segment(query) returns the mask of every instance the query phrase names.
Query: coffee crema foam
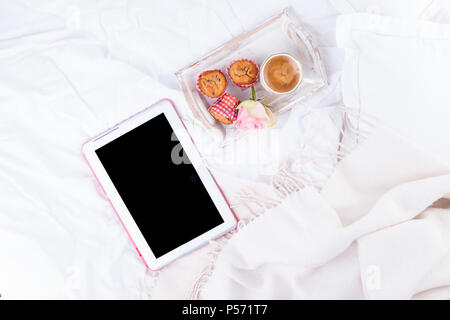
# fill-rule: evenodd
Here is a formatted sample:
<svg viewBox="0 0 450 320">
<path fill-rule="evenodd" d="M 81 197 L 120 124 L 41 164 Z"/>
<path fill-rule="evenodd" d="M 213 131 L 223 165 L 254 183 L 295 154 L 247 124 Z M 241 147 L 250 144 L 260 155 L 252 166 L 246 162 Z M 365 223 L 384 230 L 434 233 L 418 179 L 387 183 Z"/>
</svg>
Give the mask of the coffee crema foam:
<svg viewBox="0 0 450 320">
<path fill-rule="evenodd" d="M 288 92 L 294 89 L 298 84 L 300 80 L 300 70 L 297 63 L 291 57 L 287 56 L 279 55 L 281 56 L 275 56 L 267 61 L 264 68 L 263 73 L 264 80 L 267 86 L 273 90 L 277 92 L 282 93 Z"/>
</svg>

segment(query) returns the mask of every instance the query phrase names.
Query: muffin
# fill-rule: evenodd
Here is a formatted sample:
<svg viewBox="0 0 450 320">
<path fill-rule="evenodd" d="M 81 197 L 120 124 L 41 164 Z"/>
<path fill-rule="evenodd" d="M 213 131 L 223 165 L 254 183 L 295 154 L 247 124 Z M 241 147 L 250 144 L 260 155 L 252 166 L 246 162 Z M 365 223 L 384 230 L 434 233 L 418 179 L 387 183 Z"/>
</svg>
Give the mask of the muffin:
<svg viewBox="0 0 450 320">
<path fill-rule="evenodd" d="M 235 60 L 229 67 L 228 70 L 228 74 L 233 83 L 240 87 L 251 87 L 257 82 L 258 78 L 258 71 L 259 73 L 258 66 L 253 61 L 245 59 Z"/>
<path fill-rule="evenodd" d="M 202 93 L 211 98 L 216 98 L 222 95 L 225 90 L 227 85 L 227 81 L 225 75 L 219 70 L 209 70 L 200 74 L 198 78 L 197 85 L 198 88 Z"/>
<path fill-rule="evenodd" d="M 210 114 L 217 120 L 227 125 L 231 124 L 235 121 L 237 116 L 237 112 L 236 108 L 239 103 L 239 99 L 227 93 L 226 93 L 216 101 L 209 109 Z"/>
</svg>

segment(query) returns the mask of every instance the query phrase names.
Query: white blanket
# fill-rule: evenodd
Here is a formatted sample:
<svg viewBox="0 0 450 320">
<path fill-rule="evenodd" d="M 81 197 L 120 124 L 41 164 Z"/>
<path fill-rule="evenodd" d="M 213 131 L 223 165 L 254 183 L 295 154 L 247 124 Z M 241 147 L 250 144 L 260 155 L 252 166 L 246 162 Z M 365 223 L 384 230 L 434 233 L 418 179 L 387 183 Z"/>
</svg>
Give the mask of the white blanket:
<svg viewBox="0 0 450 320">
<path fill-rule="evenodd" d="M 380 128 L 349 156 L 340 163 L 327 184 L 320 193 L 315 188 L 304 188 L 286 198 L 281 204 L 270 210 L 237 233 L 227 244 L 217 259 L 214 271 L 200 294 L 201 298 L 224 299 L 287 299 L 409 299 L 415 297 L 450 298 L 450 167 L 434 160 L 388 131 Z"/>
<path fill-rule="evenodd" d="M 335 6 L 348 15 L 337 18 L 337 43 L 346 50 L 342 81 L 344 103 L 357 112 L 373 114 L 410 140 L 405 141 L 385 129 L 378 131 L 339 164 L 324 188 L 320 192 L 315 188 L 306 187 L 286 198 L 281 204 L 270 210 L 243 229 L 226 244 L 216 260 L 208 281 L 198 295 L 203 298 L 391 298 L 398 299 L 421 298 L 450 298 L 450 200 L 450 180 L 448 144 L 448 99 L 445 80 L 450 70 L 444 57 L 448 55 L 448 24 L 448 7 L 441 1 L 430 1 L 424 8 L 419 6 L 401 18 L 395 18 L 378 15 L 385 13 L 375 6 L 368 8 L 369 13 L 355 14 L 354 2 L 335 0 Z M 364 125 L 361 121 L 356 127 L 346 128 L 366 136 Z M 416 18 L 428 19 L 439 23 L 431 23 Z M 444 165 L 436 156 L 447 160 Z"/>
</svg>

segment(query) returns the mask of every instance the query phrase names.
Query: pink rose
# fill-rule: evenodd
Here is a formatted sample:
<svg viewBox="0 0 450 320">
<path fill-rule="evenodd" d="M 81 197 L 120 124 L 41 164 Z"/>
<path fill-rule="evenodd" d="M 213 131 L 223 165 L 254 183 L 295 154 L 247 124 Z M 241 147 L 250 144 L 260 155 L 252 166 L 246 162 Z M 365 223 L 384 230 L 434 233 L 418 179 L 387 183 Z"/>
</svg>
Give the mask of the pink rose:
<svg viewBox="0 0 450 320">
<path fill-rule="evenodd" d="M 245 130 L 260 129 L 272 126 L 276 123 L 276 119 L 268 107 L 265 106 L 260 102 L 256 100 L 246 100 L 237 105 L 238 113 L 237 118 L 234 123 L 234 126 L 239 129 Z"/>
</svg>

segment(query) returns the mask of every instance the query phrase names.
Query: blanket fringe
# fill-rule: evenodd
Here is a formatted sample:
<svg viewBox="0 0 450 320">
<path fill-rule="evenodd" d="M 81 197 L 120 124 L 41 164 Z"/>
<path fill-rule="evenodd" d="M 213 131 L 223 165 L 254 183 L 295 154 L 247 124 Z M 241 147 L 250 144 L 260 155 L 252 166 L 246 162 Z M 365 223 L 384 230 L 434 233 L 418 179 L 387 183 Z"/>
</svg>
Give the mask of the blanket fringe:
<svg viewBox="0 0 450 320">
<path fill-rule="evenodd" d="M 210 244 L 213 248 L 207 253 L 209 260 L 208 264 L 201 272 L 197 278 L 190 292 L 186 295 L 185 299 L 190 300 L 196 300 L 200 299 L 200 293 L 214 271 L 215 267 L 215 262 L 223 247 L 218 241 L 210 241 Z"/>
<path fill-rule="evenodd" d="M 242 207 L 246 209 L 250 215 L 249 217 L 243 218 L 238 221 L 236 229 L 226 234 L 220 239 L 210 241 L 211 249 L 207 254 L 208 258 L 208 264 L 200 273 L 196 279 L 191 290 L 187 294 L 185 298 L 189 300 L 195 300 L 200 299 L 201 292 L 204 287 L 215 270 L 217 259 L 227 242 L 231 239 L 233 235 L 241 231 L 246 226 L 257 218 L 267 210 L 274 207 L 280 203 L 280 200 L 273 198 L 268 198 L 252 190 L 248 190 L 244 192 L 240 192 L 235 195 L 238 200 L 236 204 L 231 205 L 231 207 Z"/>
<path fill-rule="evenodd" d="M 147 298 L 150 299 L 152 298 L 152 292 L 155 287 L 156 287 L 159 277 L 160 274 L 159 271 L 153 271 L 147 268 L 146 271 L 146 278 L 145 276 L 146 282 L 146 290 Z"/>
</svg>

